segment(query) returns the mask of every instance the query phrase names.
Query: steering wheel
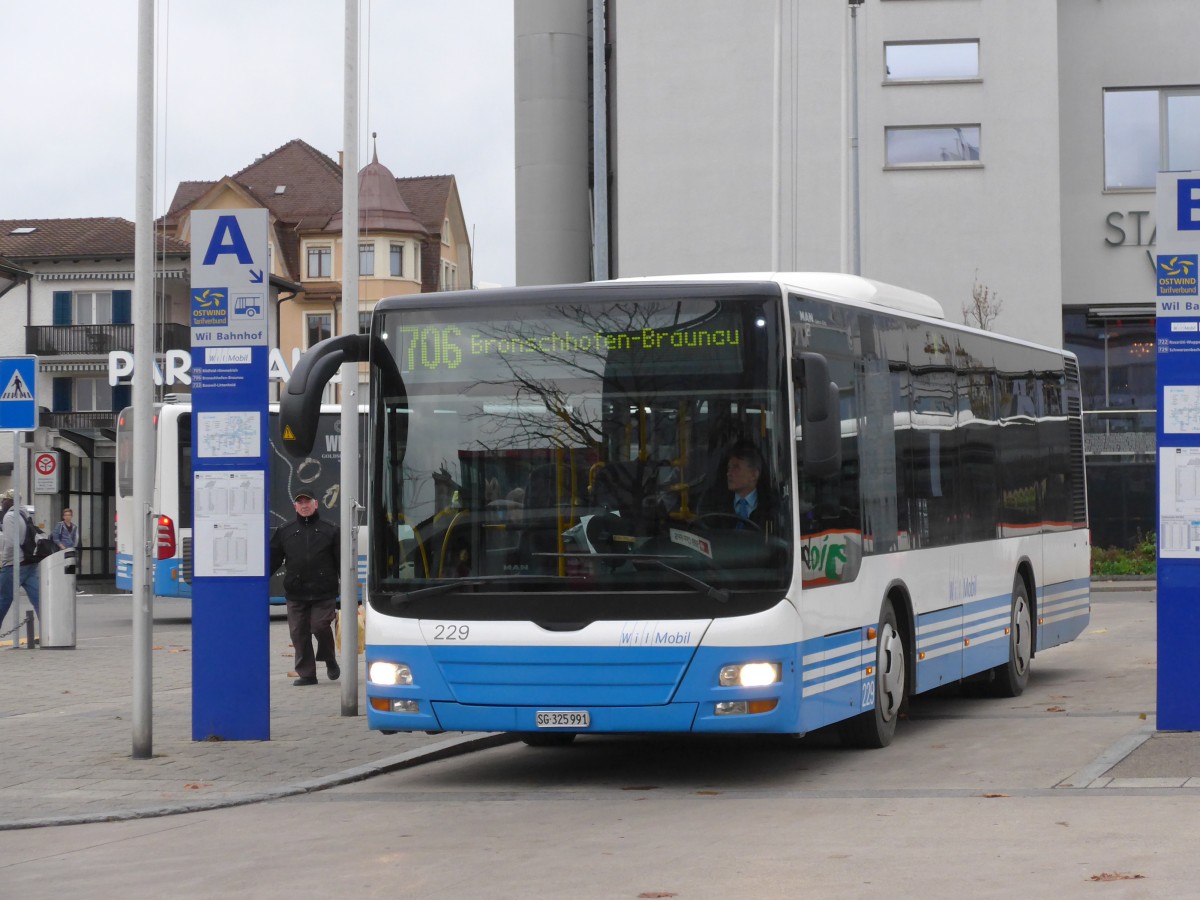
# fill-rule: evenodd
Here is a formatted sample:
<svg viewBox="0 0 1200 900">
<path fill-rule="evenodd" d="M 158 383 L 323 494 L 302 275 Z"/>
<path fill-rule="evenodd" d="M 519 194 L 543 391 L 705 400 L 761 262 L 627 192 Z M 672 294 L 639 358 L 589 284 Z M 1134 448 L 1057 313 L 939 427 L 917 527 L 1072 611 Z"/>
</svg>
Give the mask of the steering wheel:
<svg viewBox="0 0 1200 900">
<path fill-rule="evenodd" d="M 697 517 L 697 521 L 701 524 L 710 527 L 715 527 L 709 523 L 714 521 L 725 520 L 730 520 L 747 525 L 757 531 L 762 531 L 761 525 L 748 518 L 744 518 L 734 513 L 722 512 L 711 512 L 702 514 Z"/>
</svg>

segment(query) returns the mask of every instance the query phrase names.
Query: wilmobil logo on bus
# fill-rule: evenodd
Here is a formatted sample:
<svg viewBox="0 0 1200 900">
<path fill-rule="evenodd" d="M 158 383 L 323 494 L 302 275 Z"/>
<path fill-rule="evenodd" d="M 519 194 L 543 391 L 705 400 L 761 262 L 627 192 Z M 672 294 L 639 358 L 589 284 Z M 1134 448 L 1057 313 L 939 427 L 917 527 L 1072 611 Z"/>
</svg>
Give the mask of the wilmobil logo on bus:
<svg viewBox="0 0 1200 900">
<path fill-rule="evenodd" d="M 675 628 L 659 629 L 658 623 L 637 623 L 637 627 L 631 628 L 627 627 L 622 629 L 620 636 L 620 646 L 690 646 L 693 642 L 691 629 L 685 630 Z"/>
</svg>

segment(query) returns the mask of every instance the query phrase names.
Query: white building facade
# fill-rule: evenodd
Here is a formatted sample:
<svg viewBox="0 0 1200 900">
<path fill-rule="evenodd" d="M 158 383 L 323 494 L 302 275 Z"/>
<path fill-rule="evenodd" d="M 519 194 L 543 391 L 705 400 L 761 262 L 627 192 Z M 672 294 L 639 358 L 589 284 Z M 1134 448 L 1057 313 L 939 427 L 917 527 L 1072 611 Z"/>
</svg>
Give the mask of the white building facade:
<svg viewBox="0 0 1200 900">
<path fill-rule="evenodd" d="M 986 294 L 995 316 L 991 329 L 1078 352 L 1083 371 L 1094 542 L 1127 545 L 1154 528 L 1154 271 L 1147 254 L 1154 239 L 1154 174 L 1160 169 L 1200 169 L 1200 56 L 1192 51 L 1189 25 L 1200 22 L 1195 0 L 865 0 L 860 5 L 837 0 L 516 0 L 517 274 L 521 284 L 654 274 L 773 270 L 853 270 L 932 295 L 957 322 L 976 294 Z M 857 121 L 857 167 L 851 147 Z"/>
</svg>

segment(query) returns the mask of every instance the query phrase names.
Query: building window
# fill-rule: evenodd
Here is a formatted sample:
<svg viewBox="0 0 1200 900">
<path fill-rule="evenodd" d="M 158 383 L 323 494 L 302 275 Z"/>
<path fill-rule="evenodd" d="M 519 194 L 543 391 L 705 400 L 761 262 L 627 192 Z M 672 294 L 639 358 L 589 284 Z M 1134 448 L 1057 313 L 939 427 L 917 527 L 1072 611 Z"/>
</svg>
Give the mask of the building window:
<svg viewBox="0 0 1200 900">
<path fill-rule="evenodd" d="M 390 273 L 391 277 L 403 277 L 404 273 L 404 267 L 403 263 L 404 253 L 404 244 L 391 244 L 389 257 L 390 259 Z"/>
<path fill-rule="evenodd" d="M 331 270 L 332 250 L 330 246 L 312 246 L 307 249 L 307 278 L 331 278 Z"/>
<path fill-rule="evenodd" d="M 420 281 L 422 277 L 421 254 L 421 243 L 414 243 L 414 262 L 412 280 Z"/>
<path fill-rule="evenodd" d="M 372 313 L 370 310 L 360 310 L 358 318 L 358 329 L 360 334 L 366 334 L 370 332 Z"/>
<path fill-rule="evenodd" d="M 980 158 L 980 125 L 921 126 L 904 126 L 885 128 L 886 166 L 978 165 Z"/>
<path fill-rule="evenodd" d="M 131 323 L 131 290 L 117 290 L 116 291 L 88 292 L 54 291 L 52 315 L 54 326 L 73 325 L 93 325 L 126 324 Z"/>
<path fill-rule="evenodd" d="M 443 260 L 442 264 L 441 281 L 440 290 L 457 290 L 457 271 L 456 266 Z"/>
<path fill-rule="evenodd" d="M 1104 97 L 1105 188 L 1109 190 L 1154 190 L 1158 171 L 1188 171 L 1200 168 L 1200 87 L 1170 89 L 1105 89 Z"/>
<path fill-rule="evenodd" d="M 112 292 L 76 292 L 74 296 L 74 324 L 84 325 L 97 324 L 112 324 Z"/>
<path fill-rule="evenodd" d="M 884 45 L 886 82 L 971 80 L 979 78 L 979 40 L 963 41 L 904 42 L 888 43 Z"/>
<path fill-rule="evenodd" d="M 373 243 L 367 243 L 359 245 L 359 276 L 374 276 L 374 252 L 375 248 Z"/>
<path fill-rule="evenodd" d="M 1141 308 L 1067 307 L 1063 310 L 1064 347 L 1078 356 L 1083 404 L 1083 423 L 1092 546 L 1107 547 L 1133 547 L 1155 531 L 1157 483 L 1155 474 L 1157 403 L 1156 370 L 1156 325 L 1152 303 Z"/>
<path fill-rule="evenodd" d="M 443 227 L 441 237 L 442 244 L 449 246 L 450 244 L 450 226 L 449 219 L 445 218 L 443 222 Z"/>
<path fill-rule="evenodd" d="M 306 314 L 307 347 L 311 347 L 317 343 L 332 336 L 332 313 L 325 313 L 312 313 Z"/>
<path fill-rule="evenodd" d="M 73 383 L 74 402 L 73 410 L 80 412 L 107 412 L 113 410 L 113 389 L 109 384 L 107 378 L 102 379 L 90 378 L 74 378 Z"/>
</svg>

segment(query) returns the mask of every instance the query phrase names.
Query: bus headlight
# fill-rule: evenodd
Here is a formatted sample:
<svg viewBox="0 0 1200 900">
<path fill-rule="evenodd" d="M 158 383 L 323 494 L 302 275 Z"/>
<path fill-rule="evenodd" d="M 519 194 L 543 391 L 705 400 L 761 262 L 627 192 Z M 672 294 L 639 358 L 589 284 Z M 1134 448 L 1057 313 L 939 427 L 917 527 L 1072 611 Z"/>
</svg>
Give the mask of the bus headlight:
<svg viewBox="0 0 1200 900">
<path fill-rule="evenodd" d="M 409 685 L 413 684 L 411 669 L 406 664 L 381 661 L 375 661 L 369 666 L 368 677 L 371 683 L 384 686 Z"/>
<path fill-rule="evenodd" d="M 752 662 L 740 664 L 722 666 L 719 675 L 719 685 L 726 687 L 761 687 L 781 682 L 781 665 L 777 662 Z"/>
</svg>

